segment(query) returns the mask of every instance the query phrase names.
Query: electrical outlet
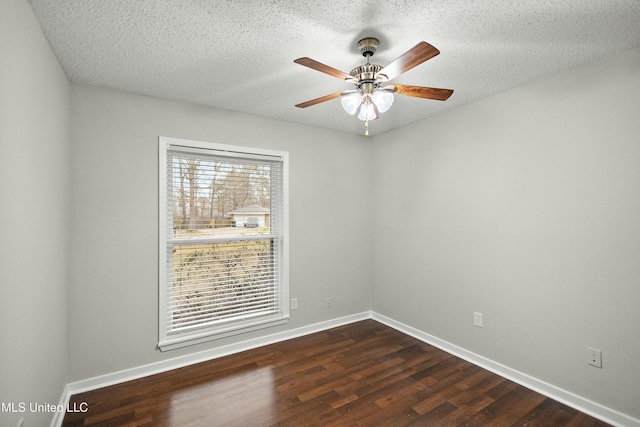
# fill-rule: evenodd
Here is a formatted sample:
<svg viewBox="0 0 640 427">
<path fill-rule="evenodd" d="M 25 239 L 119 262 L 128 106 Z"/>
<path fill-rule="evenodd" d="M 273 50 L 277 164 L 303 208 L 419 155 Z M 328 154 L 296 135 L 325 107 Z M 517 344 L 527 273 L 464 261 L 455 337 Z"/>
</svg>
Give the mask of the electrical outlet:
<svg viewBox="0 0 640 427">
<path fill-rule="evenodd" d="M 602 355 L 601 350 L 600 350 L 593 348 L 588 348 L 588 356 L 587 354 L 588 359 L 587 360 L 588 364 L 594 366 L 598 368 L 602 368 Z"/>
<path fill-rule="evenodd" d="M 481 328 L 483 327 L 483 314 L 478 312 L 474 312 L 474 325 Z"/>
<path fill-rule="evenodd" d="M 298 302 L 297 298 L 293 298 L 292 297 L 290 306 L 291 310 L 297 310 L 298 308 Z"/>
<path fill-rule="evenodd" d="M 326 298 L 325 301 L 325 308 L 327 309 L 331 309 L 332 307 L 332 302 L 331 298 Z"/>
</svg>

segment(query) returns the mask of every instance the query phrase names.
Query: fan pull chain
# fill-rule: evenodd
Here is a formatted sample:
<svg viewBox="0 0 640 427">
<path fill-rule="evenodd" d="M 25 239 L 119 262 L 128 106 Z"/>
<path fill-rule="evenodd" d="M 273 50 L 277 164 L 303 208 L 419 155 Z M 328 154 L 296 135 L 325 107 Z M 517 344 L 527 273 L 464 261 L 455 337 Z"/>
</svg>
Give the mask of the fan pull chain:
<svg viewBox="0 0 640 427">
<path fill-rule="evenodd" d="M 368 123 L 368 120 L 366 120 L 365 123 L 365 136 L 369 136 L 368 125 L 369 127 Z"/>
</svg>

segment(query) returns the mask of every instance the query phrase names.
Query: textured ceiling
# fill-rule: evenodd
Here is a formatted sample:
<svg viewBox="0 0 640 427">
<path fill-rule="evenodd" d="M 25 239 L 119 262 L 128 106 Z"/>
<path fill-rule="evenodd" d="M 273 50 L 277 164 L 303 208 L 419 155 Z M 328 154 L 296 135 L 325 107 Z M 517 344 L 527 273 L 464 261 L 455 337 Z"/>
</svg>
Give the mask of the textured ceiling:
<svg viewBox="0 0 640 427">
<path fill-rule="evenodd" d="M 398 83 L 455 89 L 455 93 L 446 103 L 397 95 L 392 109 L 370 124 L 371 134 L 379 134 L 542 77 L 600 59 L 608 54 L 640 46 L 640 0 L 386 0 L 341 1 L 275 0 L 244 1 L 222 0 L 29 0 L 45 34 L 70 81 L 163 98 L 186 101 L 228 110 L 360 134 L 364 131 L 363 122 L 345 113 L 337 99 L 304 109 L 294 108 L 295 104 L 346 89 L 353 89 L 353 85 L 294 63 L 294 59 L 306 56 L 346 72 L 365 61 L 356 48 L 357 41 L 367 35 L 379 38 L 381 45 L 371 62 L 384 66 L 424 39 L 440 50 L 441 54 L 393 80 Z"/>
</svg>

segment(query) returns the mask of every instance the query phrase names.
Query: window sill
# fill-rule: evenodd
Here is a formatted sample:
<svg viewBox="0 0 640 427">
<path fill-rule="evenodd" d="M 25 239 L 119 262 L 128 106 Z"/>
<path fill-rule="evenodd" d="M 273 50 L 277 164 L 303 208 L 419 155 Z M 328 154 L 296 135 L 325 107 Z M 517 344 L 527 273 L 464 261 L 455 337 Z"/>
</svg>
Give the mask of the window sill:
<svg viewBox="0 0 640 427">
<path fill-rule="evenodd" d="M 276 317 L 265 318 L 247 323 L 236 324 L 202 331 L 174 335 L 160 340 L 157 347 L 163 352 L 224 338 L 249 332 L 279 325 L 286 324 L 289 318 L 289 315 L 279 315 Z"/>
</svg>

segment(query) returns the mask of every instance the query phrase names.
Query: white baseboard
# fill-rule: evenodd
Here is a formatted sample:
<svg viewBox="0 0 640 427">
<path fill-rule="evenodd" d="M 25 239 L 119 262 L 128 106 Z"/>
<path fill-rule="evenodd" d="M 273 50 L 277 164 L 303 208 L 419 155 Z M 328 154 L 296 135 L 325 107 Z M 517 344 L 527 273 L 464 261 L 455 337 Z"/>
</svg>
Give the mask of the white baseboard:
<svg viewBox="0 0 640 427">
<path fill-rule="evenodd" d="M 372 319 L 413 337 L 476 365 L 564 404 L 615 426 L 624 427 L 640 427 L 640 420 L 636 419 L 560 388 L 469 351 L 417 329 L 372 311 Z"/>
<path fill-rule="evenodd" d="M 52 420 L 49 427 L 57 427 L 61 426 L 64 419 L 65 412 L 55 411 Z M 64 388 L 59 404 L 64 408 L 66 408 L 70 399 L 71 395 L 69 391 L 69 385 L 67 384 Z"/>
<path fill-rule="evenodd" d="M 374 312 L 363 312 L 357 314 L 330 320 L 294 329 L 195 353 L 91 378 L 67 384 L 63 393 L 60 404 L 67 406 L 72 395 L 124 382 L 214 359 L 279 342 L 367 319 L 372 319 L 463 359 L 578 410 L 615 426 L 624 427 L 640 427 L 640 420 L 631 417 L 508 367 L 395 320 Z M 56 413 L 50 427 L 58 427 L 62 424 L 64 413 Z"/>
</svg>

